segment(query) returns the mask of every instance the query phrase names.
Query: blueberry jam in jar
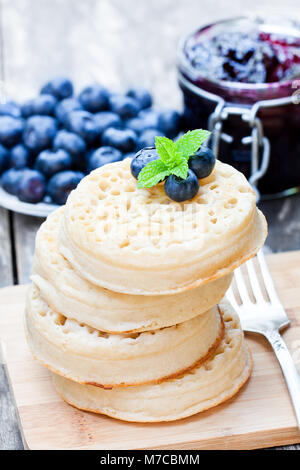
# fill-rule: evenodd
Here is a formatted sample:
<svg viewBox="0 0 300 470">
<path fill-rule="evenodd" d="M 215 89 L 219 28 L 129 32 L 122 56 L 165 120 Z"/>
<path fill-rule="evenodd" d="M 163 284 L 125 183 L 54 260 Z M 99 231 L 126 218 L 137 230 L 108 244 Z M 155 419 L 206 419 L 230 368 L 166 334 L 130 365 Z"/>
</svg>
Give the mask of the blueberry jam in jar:
<svg viewBox="0 0 300 470">
<path fill-rule="evenodd" d="M 221 160 L 234 166 L 245 174 L 255 184 L 262 195 L 277 195 L 293 193 L 300 187 L 300 24 L 292 20 L 242 17 L 218 22 L 204 27 L 188 36 L 180 45 L 178 67 L 180 84 L 184 99 L 184 120 L 186 129 L 201 128 L 209 128 L 214 132 L 211 144 Z"/>
</svg>

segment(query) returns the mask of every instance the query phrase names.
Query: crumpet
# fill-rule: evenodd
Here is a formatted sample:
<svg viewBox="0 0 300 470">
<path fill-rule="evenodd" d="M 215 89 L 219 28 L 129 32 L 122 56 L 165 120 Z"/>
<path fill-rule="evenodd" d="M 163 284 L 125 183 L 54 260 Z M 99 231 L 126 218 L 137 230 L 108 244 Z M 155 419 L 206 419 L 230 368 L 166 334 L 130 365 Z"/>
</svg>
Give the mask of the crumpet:
<svg viewBox="0 0 300 470">
<path fill-rule="evenodd" d="M 60 208 L 50 215 L 40 228 L 36 237 L 35 251 L 32 280 L 39 290 L 42 297 L 51 308 L 67 317 L 86 324 L 96 329 L 112 333 L 122 333 L 157 329 L 181 323 L 207 311 L 220 301 L 231 283 L 232 273 L 192 290 L 172 295 L 160 296 L 148 296 L 128 295 L 110 291 L 92 284 L 80 276 L 60 253 L 58 247 L 58 240 L 60 224 L 64 213 L 64 208 Z"/>
<path fill-rule="evenodd" d="M 27 339 L 33 354 L 40 362 L 51 370 L 74 381 L 86 384 L 93 384 L 102 388 L 123 387 L 131 385 L 149 383 L 157 383 L 169 377 L 176 376 L 186 370 L 191 369 L 208 358 L 218 346 L 224 334 L 224 326 L 218 307 L 214 307 L 204 314 L 174 326 L 140 333 L 112 335 L 95 329 L 85 324 L 67 318 L 51 309 L 41 297 L 37 288 L 32 286 L 28 293 L 25 319 Z"/>
<path fill-rule="evenodd" d="M 117 292 L 136 295 L 163 295 L 176 293 L 202 285 L 228 274 L 238 266 L 256 254 L 265 241 L 267 231 L 265 218 L 256 207 L 256 197 L 250 185 L 242 174 L 232 167 L 217 161 L 215 168 L 209 177 L 201 180 L 199 192 L 192 200 L 179 203 L 170 200 L 166 195 L 162 183 L 149 189 L 137 189 L 136 181 L 130 173 L 130 158 L 123 161 L 107 165 L 94 171 L 82 180 L 68 198 L 61 226 L 59 248 L 62 254 L 80 275 L 95 285 Z"/>
<path fill-rule="evenodd" d="M 61 376 L 53 374 L 54 383 L 58 392 L 64 400 L 77 408 L 103 414 L 126 421 L 145 422 L 171 421 L 187 417 L 215 406 L 227 400 L 237 393 L 242 386 L 247 380 L 251 372 L 252 362 L 249 352 L 244 343 L 243 333 L 237 316 L 230 305 L 223 300 L 220 306 L 225 324 L 225 336 L 215 353 L 207 362 L 179 377 L 165 381 L 159 384 L 138 386 L 105 390 L 96 387 L 83 385 L 71 381 Z"/>
</svg>

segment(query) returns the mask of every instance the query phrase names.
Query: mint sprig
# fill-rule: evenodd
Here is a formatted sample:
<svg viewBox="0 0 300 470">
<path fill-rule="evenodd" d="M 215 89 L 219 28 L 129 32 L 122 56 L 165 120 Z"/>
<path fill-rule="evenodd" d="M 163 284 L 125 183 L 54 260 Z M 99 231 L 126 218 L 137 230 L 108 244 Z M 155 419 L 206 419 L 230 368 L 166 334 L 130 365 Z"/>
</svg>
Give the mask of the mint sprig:
<svg viewBox="0 0 300 470">
<path fill-rule="evenodd" d="M 209 137 L 210 133 L 209 131 L 200 129 L 189 131 L 176 141 L 177 150 L 187 157 L 187 158 L 195 153 L 201 146 L 205 140 Z"/>
<path fill-rule="evenodd" d="M 156 185 L 168 176 L 172 174 L 182 179 L 186 179 L 188 174 L 188 158 L 197 151 L 205 140 L 209 137 L 210 133 L 208 130 L 197 129 L 192 131 L 189 131 L 175 142 L 166 137 L 157 136 L 155 139 L 155 145 L 160 159 L 149 162 L 141 171 L 138 177 L 138 188 L 140 189 L 144 187 L 149 188 Z"/>
<path fill-rule="evenodd" d="M 139 174 L 138 179 L 138 188 L 140 189 L 144 187 L 148 188 L 156 185 L 166 177 L 170 175 L 170 171 L 162 160 L 158 159 L 150 162 L 143 168 Z"/>
<path fill-rule="evenodd" d="M 176 143 L 166 137 L 156 136 L 155 139 L 155 146 L 159 155 L 161 160 L 165 163 L 166 166 L 171 169 L 181 164 L 181 163 L 184 158 L 183 154 L 178 150 Z"/>
</svg>

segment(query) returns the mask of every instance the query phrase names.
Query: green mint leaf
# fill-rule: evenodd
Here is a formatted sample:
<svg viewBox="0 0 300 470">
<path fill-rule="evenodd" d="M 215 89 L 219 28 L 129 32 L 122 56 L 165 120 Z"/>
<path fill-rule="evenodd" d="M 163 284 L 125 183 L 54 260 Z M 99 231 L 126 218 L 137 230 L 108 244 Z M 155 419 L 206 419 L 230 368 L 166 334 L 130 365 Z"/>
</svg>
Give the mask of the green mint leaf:
<svg viewBox="0 0 300 470">
<path fill-rule="evenodd" d="M 176 176 L 180 178 L 185 179 L 187 178 L 188 172 L 189 166 L 188 168 L 188 163 L 187 159 L 183 158 L 180 164 L 177 166 L 173 168 L 172 167 L 171 173 Z"/>
<path fill-rule="evenodd" d="M 180 164 L 182 157 L 181 153 L 178 151 L 176 143 L 166 137 L 156 136 L 155 141 L 155 146 L 160 158 L 169 169 L 171 169 L 176 166 Z"/>
<path fill-rule="evenodd" d="M 144 187 L 148 188 L 157 185 L 160 181 L 164 180 L 165 177 L 170 175 L 170 171 L 169 169 L 162 160 L 155 160 L 150 162 L 143 168 L 139 174 L 138 181 L 137 185 L 139 190 Z"/>
<path fill-rule="evenodd" d="M 156 149 L 160 158 L 150 162 L 143 168 L 138 177 L 138 181 L 137 185 L 140 190 L 142 187 L 149 188 L 156 185 L 168 176 L 172 174 L 182 179 L 186 179 L 188 174 L 188 160 L 189 156 L 195 153 L 201 146 L 204 141 L 209 137 L 210 131 L 199 129 L 188 132 L 175 142 L 166 137 L 156 135 L 155 142 Z"/>
<path fill-rule="evenodd" d="M 195 153 L 201 146 L 204 141 L 208 138 L 211 133 L 209 131 L 201 129 L 197 129 L 195 130 L 189 131 L 176 141 L 175 144 L 177 149 L 183 156 L 187 158 L 191 155 Z"/>
</svg>

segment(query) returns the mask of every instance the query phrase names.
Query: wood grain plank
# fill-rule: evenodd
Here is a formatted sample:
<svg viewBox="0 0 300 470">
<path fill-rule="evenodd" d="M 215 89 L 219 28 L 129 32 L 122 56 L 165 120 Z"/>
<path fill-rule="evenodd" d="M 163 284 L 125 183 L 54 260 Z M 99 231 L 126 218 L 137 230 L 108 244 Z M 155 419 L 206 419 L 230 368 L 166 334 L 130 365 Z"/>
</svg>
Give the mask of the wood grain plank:
<svg viewBox="0 0 300 470">
<path fill-rule="evenodd" d="M 5 369 L 3 365 L 0 365 L 0 424 L 1 422 L 0 431 L 0 450 L 19 450 L 23 449 L 23 446 L 21 437 L 15 408 L 5 372 Z"/>
<path fill-rule="evenodd" d="M 245 449 L 295 443 L 299 441 L 299 435 L 293 410 L 284 380 L 278 363 L 268 343 L 261 337 L 247 335 L 247 341 L 252 351 L 254 359 L 254 371 L 249 382 L 236 397 L 214 409 L 174 423 L 144 424 L 127 423 L 77 410 L 64 403 L 55 392 L 49 372 L 33 360 L 25 342 L 22 320 L 26 287 L 21 286 L 0 290 L 0 324 L 1 338 L 5 344 L 7 367 L 11 381 L 25 438 L 30 449 L 53 448 L 91 449 L 141 448 L 186 449 L 240 448 Z M 292 326 L 284 332 L 284 338 L 300 372 L 300 289 L 295 288 L 300 278 L 300 252 L 288 253 L 268 256 L 268 262 L 280 297 L 290 317 Z"/>
<path fill-rule="evenodd" d="M 12 259 L 11 242 L 10 238 L 9 217 L 9 212 L 1 208 L 0 209 L 0 288 L 14 283 L 13 274 Z"/>
<path fill-rule="evenodd" d="M 27 216 L 15 213 L 13 219 L 13 223 L 15 244 L 16 262 L 18 281 L 21 284 L 28 283 L 30 279 L 32 262 L 34 252 L 35 238 L 37 231 L 44 219 L 40 218 Z"/>
</svg>

